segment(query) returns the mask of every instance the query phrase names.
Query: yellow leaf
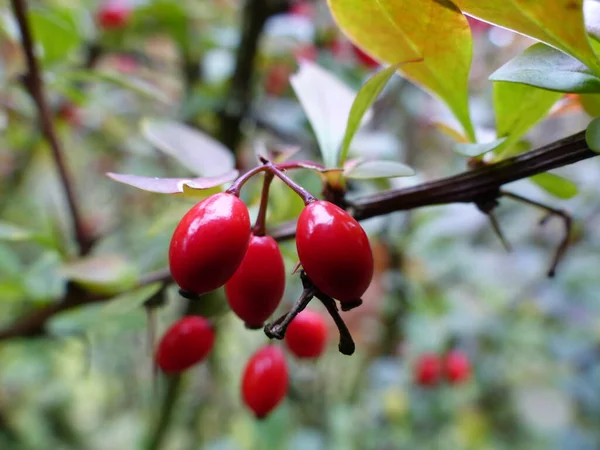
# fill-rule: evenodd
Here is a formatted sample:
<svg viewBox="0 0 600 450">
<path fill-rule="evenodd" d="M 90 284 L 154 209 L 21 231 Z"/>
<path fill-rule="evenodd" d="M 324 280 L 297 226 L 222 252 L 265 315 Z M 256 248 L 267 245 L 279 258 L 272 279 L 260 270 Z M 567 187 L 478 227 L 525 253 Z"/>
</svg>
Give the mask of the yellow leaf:
<svg viewBox="0 0 600 450">
<path fill-rule="evenodd" d="M 468 78 L 472 54 L 472 46 L 468 21 L 449 0 L 327 0 L 336 22 L 348 37 L 366 52 L 378 60 L 391 64 L 423 57 L 422 62 L 402 66 L 400 72 L 409 79 L 436 95 L 446 103 L 461 124 L 470 140 L 474 141 L 474 131 L 469 114 L 468 99 Z"/>
<path fill-rule="evenodd" d="M 583 0 L 453 0 L 462 11 L 478 18 L 513 30 L 537 39 L 561 50 L 580 60 L 599 76 L 600 74 L 600 63 L 588 39 L 584 23 Z"/>
</svg>

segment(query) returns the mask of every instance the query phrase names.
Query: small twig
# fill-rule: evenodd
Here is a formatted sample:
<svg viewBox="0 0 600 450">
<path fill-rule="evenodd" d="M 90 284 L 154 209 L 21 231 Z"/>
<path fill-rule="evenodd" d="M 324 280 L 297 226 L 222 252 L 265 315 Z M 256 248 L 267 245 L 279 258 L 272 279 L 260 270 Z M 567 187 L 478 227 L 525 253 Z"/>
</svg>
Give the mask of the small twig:
<svg viewBox="0 0 600 450">
<path fill-rule="evenodd" d="M 312 287 L 305 288 L 303 292 L 290 311 L 276 320 L 275 322 L 265 325 L 264 330 L 265 334 L 271 339 L 274 338 L 280 340 L 284 339 L 287 328 L 294 318 L 302 311 L 303 311 L 312 299 L 315 294 L 315 289 Z"/>
<path fill-rule="evenodd" d="M 501 243 L 507 252 L 512 252 L 511 245 L 505 237 L 501 229 L 500 225 L 494 212 L 490 210 L 487 214 L 490 221 L 490 223 L 494 232 L 501 242 Z"/>
<path fill-rule="evenodd" d="M 556 273 L 556 268 L 563 258 L 570 244 L 570 240 L 572 225 L 572 219 L 570 215 L 563 210 L 557 209 L 547 205 L 510 192 L 501 191 L 501 196 L 511 198 L 514 200 L 539 208 L 547 212 L 547 214 L 540 222 L 540 224 L 544 224 L 550 216 L 556 216 L 562 218 L 565 228 L 563 237 L 556 251 L 547 274 L 550 277 L 554 277 Z"/>
<path fill-rule="evenodd" d="M 27 63 L 28 71 L 24 79 L 27 90 L 36 104 L 41 128 L 52 152 L 64 190 L 70 212 L 72 222 L 79 248 L 80 254 L 85 254 L 89 251 L 91 246 L 83 225 L 73 189 L 73 183 L 69 175 L 61 146 L 54 128 L 52 115 L 44 93 L 44 83 L 38 63 L 34 53 L 34 44 L 27 18 L 27 6 L 25 0 L 11 0 L 12 8 L 20 30 L 22 44 Z"/>
<path fill-rule="evenodd" d="M 316 296 L 326 308 L 338 328 L 340 340 L 339 341 L 338 348 L 340 352 L 345 355 L 352 355 L 355 350 L 355 344 L 349 330 L 340 315 L 334 300 L 330 297 L 319 292 Z"/>
</svg>

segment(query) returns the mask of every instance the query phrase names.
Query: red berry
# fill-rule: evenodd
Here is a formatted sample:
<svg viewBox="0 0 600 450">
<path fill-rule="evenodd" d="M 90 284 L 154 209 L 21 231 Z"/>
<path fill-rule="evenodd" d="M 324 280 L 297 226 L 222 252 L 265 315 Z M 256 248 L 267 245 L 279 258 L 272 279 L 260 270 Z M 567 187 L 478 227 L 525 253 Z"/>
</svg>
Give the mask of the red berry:
<svg viewBox="0 0 600 450">
<path fill-rule="evenodd" d="M 288 386 L 288 370 L 286 361 L 283 352 L 279 347 L 272 345 L 267 345 L 255 353 L 249 360 L 244 370 L 241 389 L 244 403 L 252 410 L 257 418 L 264 418 L 282 401 L 287 392 Z"/>
<path fill-rule="evenodd" d="M 367 67 L 368 68 L 376 68 L 379 66 L 379 62 L 377 61 L 358 47 L 353 45 L 354 54 L 361 64 Z"/>
<path fill-rule="evenodd" d="M 450 383 L 457 384 L 465 381 L 470 377 L 471 371 L 471 367 L 469 359 L 467 355 L 460 351 L 455 350 L 448 353 L 444 361 L 444 373 L 446 378 Z"/>
<path fill-rule="evenodd" d="M 286 64 L 278 63 L 270 67 L 267 72 L 265 79 L 265 92 L 274 96 L 280 96 L 284 94 L 289 84 L 289 78 L 293 71 L 291 67 Z"/>
<path fill-rule="evenodd" d="M 297 226 L 296 243 L 299 258 L 303 268 L 314 284 L 324 293 L 342 302 L 354 302 L 359 299 L 369 286 L 373 275 L 374 266 L 372 253 L 367 235 L 359 223 L 346 212 L 332 203 L 325 201 L 315 201 L 306 206 L 299 217 Z"/>
<path fill-rule="evenodd" d="M 218 193 L 196 204 L 181 220 L 174 232 L 169 249 L 169 261 L 171 273 L 176 283 L 184 290 L 198 294 L 202 294 L 223 286 L 235 272 L 241 263 L 246 252 L 250 238 L 250 221 L 247 207 L 238 197 L 227 193 Z"/>
<path fill-rule="evenodd" d="M 264 322 L 275 310 L 279 304 L 285 290 L 285 265 L 279 247 L 273 238 L 268 236 L 252 236 L 246 254 L 241 264 L 235 273 L 224 286 L 228 302 L 231 308 L 246 324 L 250 328 L 260 328 Z"/>
<path fill-rule="evenodd" d="M 213 330 L 209 322 L 206 318 L 198 316 L 186 316 L 176 322 L 166 331 L 158 345 L 156 353 L 156 363 L 163 372 L 170 373 L 177 373 L 185 370 L 203 360 L 209 353 L 213 347 L 215 335 Z"/>
<path fill-rule="evenodd" d="M 439 358 L 436 354 L 428 353 L 424 353 L 418 359 L 415 368 L 415 378 L 418 384 L 428 387 L 435 386 L 440 380 L 442 373 L 442 365 Z"/>
<path fill-rule="evenodd" d="M 120 29 L 125 27 L 129 21 L 131 14 L 131 10 L 125 2 L 116 0 L 109 0 L 101 6 L 97 13 L 97 20 L 99 27 L 105 30 L 112 29 Z"/>
<path fill-rule="evenodd" d="M 297 358 L 317 358 L 324 352 L 328 334 L 328 329 L 325 321 L 321 314 L 311 310 L 304 310 L 295 317 L 286 330 L 285 339 L 288 348 Z"/>
</svg>

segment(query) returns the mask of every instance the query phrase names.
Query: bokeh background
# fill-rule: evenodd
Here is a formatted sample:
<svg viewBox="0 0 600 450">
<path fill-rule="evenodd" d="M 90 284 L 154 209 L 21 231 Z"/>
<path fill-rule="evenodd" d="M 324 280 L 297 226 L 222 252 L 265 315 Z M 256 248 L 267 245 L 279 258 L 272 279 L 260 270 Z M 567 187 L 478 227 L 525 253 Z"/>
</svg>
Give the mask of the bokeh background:
<svg viewBox="0 0 600 450">
<path fill-rule="evenodd" d="M 543 211 L 504 199 L 496 213 L 513 250 L 508 254 L 492 232 L 487 218 L 472 205 L 430 207 L 364 221 L 376 257 L 376 274 L 363 306 L 344 315 L 358 345 L 352 358 L 338 354 L 334 324 L 327 353 L 314 363 L 289 358 L 292 388 L 283 404 L 265 421 L 256 421 L 240 402 L 240 374 L 249 355 L 268 341 L 261 331 L 250 332 L 226 307 L 222 292 L 214 293 L 210 312 L 218 316 L 218 340 L 209 361 L 192 369 L 182 380 L 171 423 L 164 433 L 163 450 L 338 449 L 600 449 L 600 275 L 600 213 L 599 162 L 592 159 L 556 171 L 576 183 L 580 194 L 568 200 L 554 198 L 526 179 L 509 185 L 507 190 L 571 211 L 575 220 L 572 245 L 554 280 L 545 275 L 563 231 L 557 219 L 538 227 Z M 104 175 L 108 171 L 167 177 L 190 176 L 188 169 L 153 146 L 141 126 L 147 118 L 178 120 L 218 137 L 224 108 L 239 94 L 229 92 L 244 14 L 242 2 L 235 0 L 168 0 L 127 2 L 131 13 L 123 28 L 105 30 L 97 22 L 99 2 L 71 0 L 30 1 L 32 25 L 40 46 L 49 96 L 88 232 L 99 237 L 88 264 L 73 263 L 74 244 L 65 202 L 50 154 L 35 118 L 35 109 L 19 80 L 25 66 L 8 0 L 0 0 L 0 325 L 7 326 L 20 316 L 61 300 L 69 280 L 83 279 L 91 288 L 119 292 L 140 275 L 166 266 L 168 243 L 176 223 L 197 199 L 148 193 L 113 182 Z M 184 303 L 171 285 L 154 308 L 142 308 L 142 302 L 157 295 L 159 284 L 121 294 L 109 305 L 90 305 L 57 315 L 46 326 L 46 335 L 30 339 L 6 339 L 0 342 L 0 449 L 140 449 L 158 427 L 169 380 L 153 376 L 151 343 L 181 313 Z M 336 27 L 324 1 L 298 2 L 267 20 L 261 34 L 250 86 L 243 94 L 252 99 L 248 116 L 223 139 L 236 146 L 237 165 L 242 171 L 255 165 L 255 142 L 263 140 L 273 147 L 301 145 L 300 158 L 320 160 L 315 140 L 287 78 L 297 70 L 297 57 L 313 60 L 356 90 L 380 66 L 355 48 Z M 388 188 L 409 186 L 466 170 L 466 160 L 452 151 L 452 140 L 441 124 L 454 124 L 443 104 L 399 76 L 393 78 L 376 104 L 374 118 L 353 140 L 352 155 L 394 159 L 415 167 L 417 176 L 386 181 L 351 183 L 349 195 L 356 196 Z M 493 138 L 494 119 L 488 75 L 534 41 L 506 30 L 471 19 L 475 53 L 471 73 L 471 112 L 479 134 Z M 526 135 L 527 144 L 537 147 L 583 129 L 595 112 L 593 97 L 564 96 L 548 118 Z M 455 347 L 469 355 L 473 375 L 465 383 L 425 388 L 414 381 L 415 362 L 424 352 L 442 354 Z M 268 222 L 274 224 L 296 218 L 303 204 L 278 183 L 274 183 Z M 301 290 L 297 278 L 290 276 L 280 311 L 285 312 Z M 320 179 L 310 172 L 293 177 L 314 193 L 320 192 Z M 252 181 L 243 194 L 255 214 L 261 184 Z M 281 242 L 289 274 L 297 261 L 294 243 Z"/>
</svg>

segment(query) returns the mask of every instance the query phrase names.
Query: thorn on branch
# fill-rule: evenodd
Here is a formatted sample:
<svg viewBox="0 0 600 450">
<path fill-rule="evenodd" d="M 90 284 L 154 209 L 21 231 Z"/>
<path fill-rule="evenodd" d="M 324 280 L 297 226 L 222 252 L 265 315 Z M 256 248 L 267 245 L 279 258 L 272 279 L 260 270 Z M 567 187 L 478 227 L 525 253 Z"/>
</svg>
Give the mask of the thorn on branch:
<svg viewBox="0 0 600 450">
<path fill-rule="evenodd" d="M 557 267 L 562 260 L 570 244 L 570 239 L 572 227 L 572 218 L 570 214 L 563 210 L 555 208 L 540 202 L 535 201 L 519 195 L 501 190 L 501 196 L 511 198 L 516 201 L 530 205 L 546 211 L 547 214 L 540 220 L 539 224 L 544 225 L 551 217 L 555 216 L 560 218 L 563 220 L 564 228 L 564 232 L 562 240 L 556 250 L 549 269 L 547 275 L 551 278 L 555 276 Z"/>
</svg>

